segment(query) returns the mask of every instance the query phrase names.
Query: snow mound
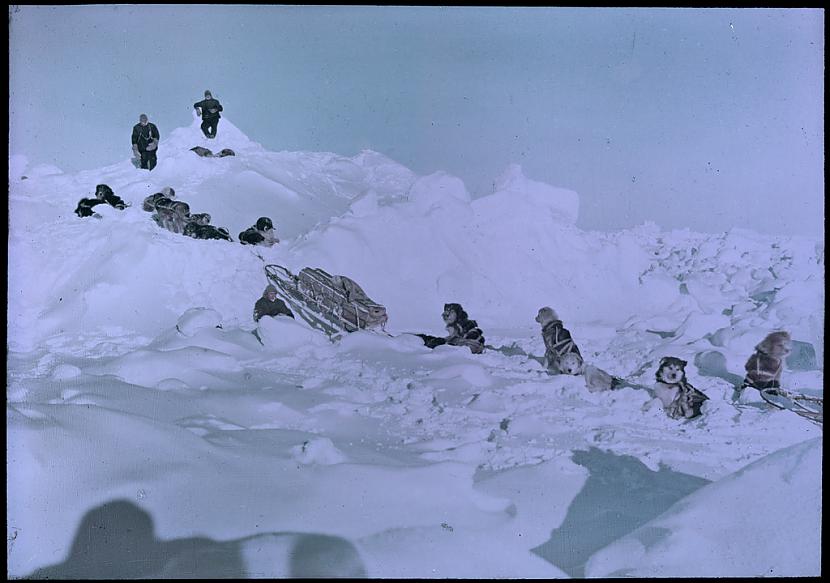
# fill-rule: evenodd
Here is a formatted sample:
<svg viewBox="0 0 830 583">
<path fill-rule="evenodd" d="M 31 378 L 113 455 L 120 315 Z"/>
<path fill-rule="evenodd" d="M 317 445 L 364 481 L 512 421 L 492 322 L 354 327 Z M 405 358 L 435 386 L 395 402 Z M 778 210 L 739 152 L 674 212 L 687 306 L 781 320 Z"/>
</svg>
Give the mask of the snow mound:
<svg viewBox="0 0 830 583">
<path fill-rule="evenodd" d="M 421 178 L 377 152 L 365 151 L 351 158 L 328 153 L 268 152 L 223 117 L 216 140 L 204 140 L 196 117 L 190 126 L 174 130 L 161 141 L 159 166 L 151 173 L 135 169 L 128 161 L 75 175 L 48 174 L 10 183 L 9 334 L 12 350 L 29 350 L 48 338 L 70 334 L 82 320 L 81 337 L 104 334 L 119 343 L 160 335 L 187 310 L 198 307 L 221 313 L 223 327 L 251 326 L 251 309 L 266 282 L 263 263 L 283 264 L 295 273 L 307 265 L 354 278 L 372 299 L 388 307 L 390 332 L 444 333 L 440 315 L 444 302 L 460 302 L 489 338 L 491 329 L 522 327 L 538 335 L 533 317 L 540 306 L 553 305 L 580 342 L 579 327 L 596 321 L 649 338 L 683 340 L 691 358 L 705 346 L 745 357 L 769 329 L 787 329 L 805 348 L 797 366 L 823 366 L 823 242 L 796 237 L 768 237 L 740 229 L 714 236 L 683 231 L 663 232 L 653 224 L 614 233 L 585 232 L 574 226 L 580 202 L 576 193 L 530 180 L 513 164 L 496 180 L 494 193 L 472 200 L 461 180 L 441 171 Z M 236 242 L 192 240 L 160 229 L 139 206 L 144 197 L 168 185 L 196 212 L 209 212 L 215 225 L 229 227 L 232 237 L 262 216 L 271 216 L 282 242 L 271 248 L 242 246 Z M 97 183 L 107 183 L 132 206 L 123 211 L 103 207 L 100 219 L 80 219 L 71 212 L 80 197 L 91 195 Z M 216 151 L 227 146 L 238 153 L 230 158 L 200 158 L 189 149 L 203 143 Z M 28 166 L 24 156 L 11 156 L 15 174 Z M 743 362 L 728 361 L 730 370 L 741 369 Z"/>
<path fill-rule="evenodd" d="M 189 337 L 193 335 L 200 330 L 207 328 L 221 328 L 222 318 L 221 314 L 215 310 L 208 308 L 198 307 L 187 310 L 179 319 L 176 325 L 176 329 L 182 334 Z"/>
<path fill-rule="evenodd" d="M 303 464 L 307 464 L 330 465 L 344 462 L 347 458 L 336 448 L 331 440 L 327 438 L 315 438 L 306 441 L 302 444 L 294 447 L 291 451 L 293 458 Z"/>
<path fill-rule="evenodd" d="M 523 175 L 521 166 L 517 164 L 511 164 L 494 183 L 494 194 L 484 198 L 483 205 L 503 206 L 507 200 L 535 207 L 537 211 L 549 213 L 558 220 L 570 224 L 575 224 L 578 217 L 579 203 L 579 197 L 576 192 L 532 180 Z"/>
<path fill-rule="evenodd" d="M 76 366 L 68 364 L 60 364 L 53 369 L 52 374 L 52 378 L 56 380 L 66 380 L 78 377 L 81 373 L 81 369 Z"/>
<path fill-rule="evenodd" d="M 318 331 L 311 328 L 303 322 L 298 321 L 287 316 L 280 315 L 275 317 L 264 317 L 259 320 L 257 327 L 257 332 L 262 343 L 269 351 L 280 352 L 292 352 L 303 347 L 324 347 L 330 345 L 328 339 Z"/>
<path fill-rule="evenodd" d="M 821 570 L 820 555 L 821 509 L 822 441 L 820 437 L 775 452 L 716 482 L 704 487 L 678 502 L 663 514 L 593 555 L 586 564 L 585 577 L 794 577 L 815 575 Z M 782 537 L 757 535 L 774 532 L 787 534 Z"/>
<path fill-rule="evenodd" d="M 412 185 L 407 198 L 419 212 L 427 213 L 443 208 L 456 202 L 465 203 L 470 203 L 470 196 L 462 180 L 443 172 L 437 172 L 419 179 Z"/>
</svg>

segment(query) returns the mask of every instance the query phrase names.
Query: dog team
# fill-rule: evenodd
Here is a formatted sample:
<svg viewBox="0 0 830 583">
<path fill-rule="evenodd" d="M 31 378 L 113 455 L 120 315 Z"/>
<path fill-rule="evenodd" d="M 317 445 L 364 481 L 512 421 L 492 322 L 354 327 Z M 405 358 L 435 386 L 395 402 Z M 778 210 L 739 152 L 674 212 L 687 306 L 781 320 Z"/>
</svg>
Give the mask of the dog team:
<svg viewBox="0 0 830 583">
<path fill-rule="evenodd" d="M 543 364 L 548 373 L 554 375 L 562 374 L 582 376 L 589 391 L 593 392 L 611 390 L 625 385 L 622 380 L 585 361 L 570 333 L 554 310 L 547 306 L 539 309 L 535 319 L 540 325 L 545 348 Z M 153 213 L 152 217 L 158 225 L 173 232 L 199 239 L 218 239 L 232 241 L 227 229 L 210 225 L 211 216 L 207 213 L 190 213 L 189 204 L 175 199 L 175 190 L 165 186 L 161 191 L 144 198 L 142 210 Z M 662 358 L 657 369 L 654 395 L 671 418 L 693 418 L 701 415 L 701 406 L 709 397 L 688 382 L 685 372 L 686 361 L 672 356 Z M 777 331 L 770 334 L 759 344 L 745 365 L 746 375 L 739 391 L 748 388 L 762 389 L 779 388 L 785 358 L 791 349 L 791 338 L 787 331 Z M 446 303 L 442 315 L 447 332 L 445 337 L 417 334 L 430 349 L 441 345 L 466 346 L 475 354 L 483 353 L 486 339 L 477 324 L 458 303 Z M 98 204 L 108 204 L 121 211 L 129 206 L 104 183 L 96 186 L 95 198 L 81 198 L 75 211 L 79 217 L 98 216 L 92 209 Z M 243 244 L 270 246 L 279 243 L 270 218 L 261 216 L 255 224 L 239 234 L 239 241 Z M 264 303 L 255 310 L 255 321 L 264 315 L 273 316 L 281 314 L 293 316 L 290 311 L 276 296 L 275 290 L 266 290 L 259 302 Z"/>
<path fill-rule="evenodd" d="M 571 335 L 553 309 L 547 306 L 539 309 L 535 319 L 540 325 L 545 348 L 543 364 L 548 373 L 582 376 L 590 392 L 612 390 L 625 385 L 624 381 L 585 361 Z M 175 190 L 166 186 L 162 191 L 144 198 L 142 210 L 153 213 L 152 217 L 158 225 L 173 232 L 199 239 L 216 239 L 232 241 L 227 229 L 210 225 L 211 216 L 207 213 L 191 214 L 189 204 L 175 199 Z M 670 418 L 693 418 L 701 415 L 701 406 L 709 397 L 688 382 L 685 371 L 686 361 L 669 355 L 661 359 L 657 369 L 653 395 Z M 791 349 L 791 338 L 787 331 L 776 331 L 765 337 L 745 364 L 746 375 L 739 392 L 746 388 L 764 389 L 779 388 L 785 358 Z M 447 332 L 445 337 L 417 334 L 430 349 L 441 345 L 466 346 L 475 354 L 483 353 L 486 339 L 477 324 L 458 303 L 446 303 L 442 315 Z M 135 158 L 140 160 L 140 168 L 152 170 L 157 162 L 157 150 L 160 137 L 157 127 L 142 113 L 137 124 L 133 127 L 132 142 Z M 96 186 L 95 198 L 82 198 L 74 212 L 80 217 L 99 216 L 91 209 L 98 204 L 108 204 L 121 211 L 129 206 L 104 183 Z M 270 217 L 260 217 L 255 224 L 238 235 L 241 244 L 271 246 L 279 242 Z M 204 91 L 204 100 L 194 104 L 197 114 L 202 116 L 201 129 L 207 139 L 215 138 L 222 105 L 213 98 L 210 91 Z M 254 318 L 257 322 L 262 316 L 293 315 L 288 307 L 276 297 L 276 289 L 269 285 L 255 306 Z M 235 154 L 230 150 L 223 150 L 217 155 L 204 147 L 190 149 L 201 157 L 222 157 Z"/>
<path fill-rule="evenodd" d="M 211 215 L 207 213 L 191 213 L 190 207 L 186 202 L 175 199 L 175 190 L 168 186 L 144 199 L 142 205 L 144 211 L 152 213 L 153 220 L 161 227 L 175 233 L 198 239 L 215 239 L 233 241 L 227 228 L 210 225 Z M 80 217 L 100 216 L 92 210 L 95 206 L 106 203 L 119 210 L 123 210 L 129 206 L 106 184 L 98 184 L 95 191 L 95 198 L 81 198 L 74 212 Z M 280 241 L 275 232 L 272 220 L 267 217 L 260 217 L 254 225 L 239 233 L 238 239 L 241 244 L 272 246 Z"/>
<path fill-rule="evenodd" d="M 583 377 L 587 389 L 591 392 L 612 390 L 627 385 L 624 381 L 585 361 L 570 333 L 554 310 L 547 306 L 539 309 L 535 320 L 540 324 L 545 350 L 543 365 L 550 375 L 566 374 Z M 673 419 L 690 419 L 701 415 L 703 403 L 708 400 L 707 396 L 688 381 L 685 370 L 688 361 L 668 355 L 660 360 L 653 389 L 654 402 L 659 402 L 666 414 Z M 739 392 L 746 388 L 764 389 L 781 388 L 780 382 L 786 355 L 791 352 L 791 337 L 787 331 L 777 331 L 770 334 L 754 348 L 754 352 L 745 364 L 746 375 L 741 387 L 735 387 Z M 445 344 L 469 347 L 475 355 L 484 350 L 484 336 L 476 322 L 471 320 L 459 303 L 447 303 L 442 314 L 448 333 L 447 338 L 418 334 L 430 348 Z"/>
</svg>

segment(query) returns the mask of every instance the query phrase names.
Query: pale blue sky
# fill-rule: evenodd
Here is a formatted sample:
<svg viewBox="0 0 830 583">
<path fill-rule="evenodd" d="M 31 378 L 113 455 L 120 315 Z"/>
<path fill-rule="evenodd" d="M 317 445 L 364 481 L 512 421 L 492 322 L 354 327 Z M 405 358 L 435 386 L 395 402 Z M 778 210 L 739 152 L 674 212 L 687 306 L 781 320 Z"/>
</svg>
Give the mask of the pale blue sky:
<svg viewBox="0 0 830 583">
<path fill-rule="evenodd" d="M 509 162 L 520 163 L 528 177 L 577 191 L 582 199 L 578 227 L 611 231 L 653 220 L 663 227 L 718 232 L 738 225 L 767 233 L 823 236 L 824 150 L 823 117 L 824 14 L 822 10 L 775 9 L 692 9 L 225 6 L 218 5 L 100 6 L 10 8 L 10 151 L 70 171 L 100 167 L 129 157 L 129 133 L 140 112 L 146 112 L 164 135 L 191 122 L 191 107 L 208 87 L 223 104 L 227 117 L 249 136 L 271 150 L 329 151 L 350 156 L 367 147 L 385 154 L 423 175 L 442 169 L 463 179 L 474 196 L 486 193 Z"/>
</svg>

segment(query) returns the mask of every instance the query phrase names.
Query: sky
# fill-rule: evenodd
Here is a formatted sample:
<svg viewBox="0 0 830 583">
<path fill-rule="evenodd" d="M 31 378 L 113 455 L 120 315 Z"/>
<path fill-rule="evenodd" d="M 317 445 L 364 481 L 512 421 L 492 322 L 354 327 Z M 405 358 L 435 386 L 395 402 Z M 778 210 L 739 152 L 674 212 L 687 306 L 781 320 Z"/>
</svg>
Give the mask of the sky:
<svg viewBox="0 0 830 583">
<path fill-rule="evenodd" d="M 577 191 L 581 205 L 577 227 L 610 231 L 653 221 L 662 227 L 717 233 L 737 226 L 769 234 L 824 236 L 824 149 L 823 116 L 824 10 L 812 9 L 701 9 L 313 6 L 97 6 L 23 6 L 10 8 L 10 152 L 70 172 L 101 167 L 130 157 L 130 129 L 145 112 L 164 134 L 191 123 L 192 106 L 208 88 L 224 107 L 224 114 L 248 136 L 272 151 L 326 151 L 351 156 L 366 148 L 380 152 L 423 175 L 443 170 L 461 178 L 475 197 L 487 194 L 508 164 L 519 163 L 529 178 Z"/>
</svg>

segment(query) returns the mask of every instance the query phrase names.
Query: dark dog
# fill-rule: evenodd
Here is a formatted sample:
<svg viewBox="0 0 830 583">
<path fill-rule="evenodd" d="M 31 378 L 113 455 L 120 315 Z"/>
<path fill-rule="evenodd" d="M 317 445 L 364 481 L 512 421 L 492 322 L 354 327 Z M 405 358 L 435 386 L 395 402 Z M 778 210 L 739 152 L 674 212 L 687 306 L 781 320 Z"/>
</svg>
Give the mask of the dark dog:
<svg viewBox="0 0 830 583">
<path fill-rule="evenodd" d="M 190 209 L 188 204 L 182 201 L 174 201 L 169 207 L 157 205 L 156 213 L 152 216 L 158 225 L 177 234 L 183 234 L 186 225 L 189 221 L 190 217 Z"/>
<path fill-rule="evenodd" d="M 126 203 L 119 197 L 118 197 L 108 185 L 104 184 L 100 184 L 96 186 L 95 197 L 118 209 L 122 210 L 127 207 Z"/>
<path fill-rule="evenodd" d="M 192 221 L 185 225 L 183 234 L 197 239 L 214 239 L 232 241 L 232 240 L 227 229 L 210 225 L 201 225 Z"/>
<path fill-rule="evenodd" d="M 147 212 L 154 212 L 162 201 L 169 201 L 169 204 L 172 204 L 172 201 L 175 197 L 175 191 L 170 187 L 164 187 L 161 192 L 155 193 L 145 198 L 142 205 L 143 210 Z"/>
<path fill-rule="evenodd" d="M 100 184 L 96 186 L 95 194 L 95 198 L 82 198 L 79 202 L 74 212 L 80 217 L 85 217 L 92 216 L 94 213 L 91 208 L 100 204 L 108 204 L 119 210 L 123 210 L 128 206 L 121 198 L 117 196 L 109 186 L 105 184 Z"/>
<path fill-rule="evenodd" d="M 255 224 L 244 231 L 240 232 L 238 237 L 241 244 L 245 244 L 267 246 L 269 247 L 279 243 L 279 239 L 276 235 L 271 219 L 267 217 L 260 217 Z"/>
<path fill-rule="evenodd" d="M 685 368 L 687 361 L 674 357 L 665 357 L 661 359 L 656 373 L 655 394 L 660 401 L 665 412 L 672 418 L 693 418 L 701 414 L 701 407 L 704 401 L 708 400 L 707 396 L 689 383 L 686 377 Z"/>
<path fill-rule="evenodd" d="M 200 146 L 197 146 L 190 149 L 200 157 L 213 157 L 213 154 L 211 150 Z"/>
<path fill-rule="evenodd" d="M 190 222 L 196 223 L 198 225 L 209 225 L 212 216 L 208 213 L 195 213 L 190 215 Z"/>
<path fill-rule="evenodd" d="M 448 334 L 446 338 L 446 343 L 452 345 L 467 346 L 475 354 L 481 353 L 484 349 L 485 339 L 481 330 L 478 326 L 476 321 L 469 319 L 468 315 L 459 303 L 446 303 L 442 315 Z"/>
<path fill-rule="evenodd" d="M 219 153 L 215 154 L 209 149 L 199 146 L 197 146 L 190 149 L 200 157 L 212 157 L 219 158 L 217 157 L 235 156 L 235 152 L 228 148 L 221 150 Z"/>
</svg>

